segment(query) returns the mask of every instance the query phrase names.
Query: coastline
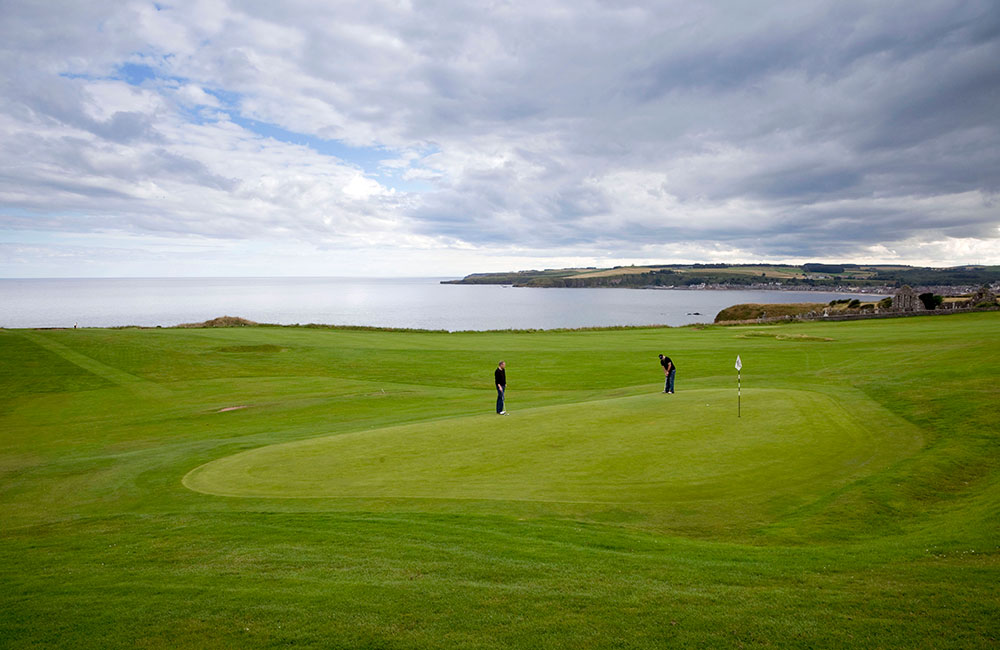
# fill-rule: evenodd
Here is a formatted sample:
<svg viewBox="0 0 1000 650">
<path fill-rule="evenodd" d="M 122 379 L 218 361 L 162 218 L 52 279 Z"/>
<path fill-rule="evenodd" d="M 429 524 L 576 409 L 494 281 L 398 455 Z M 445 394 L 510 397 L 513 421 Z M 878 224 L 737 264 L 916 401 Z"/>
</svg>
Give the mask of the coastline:
<svg viewBox="0 0 1000 650">
<path fill-rule="evenodd" d="M 886 285 L 861 287 L 848 285 L 838 285 L 832 286 L 768 284 L 759 283 L 751 284 L 710 284 L 673 286 L 651 285 L 541 286 L 503 283 L 479 282 L 442 281 L 441 284 L 447 284 L 469 286 L 501 286 L 522 289 L 617 289 L 663 291 L 757 291 L 780 292 L 808 292 L 838 294 L 853 294 L 883 297 L 891 296 L 902 287 Z M 983 285 L 915 285 L 910 288 L 917 293 L 927 292 L 949 297 L 970 294 L 978 290 Z M 1000 290 L 1000 284 L 989 285 L 996 290 Z"/>
<path fill-rule="evenodd" d="M 441 286 L 439 278 L 415 280 L 316 279 L 278 278 L 220 279 L 79 279 L 11 280 L 0 282 L 1 326 L 9 329 L 45 327 L 170 327 L 185 323 L 199 323 L 226 313 L 259 323 L 287 325 L 318 323 L 334 326 L 453 331 L 540 330 L 630 326 L 677 326 L 711 322 L 720 310 L 737 303 L 802 302 L 826 302 L 832 299 L 852 297 L 856 293 L 830 292 L 827 298 L 816 292 L 732 290 L 621 291 L 513 291 L 497 286 Z"/>
<path fill-rule="evenodd" d="M 1000 266 L 983 266 L 979 265 L 945 268 L 915 267 L 891 265 L 828 264 L 778 265 L 774 264 L 665 264 L 661 265 L 571 268 L 469 274 L 459 279 L 442 281 L 442 284 L 463 285 L 487 284 L 529 288 L 621 288 L 689 291 L 694 290 L 799 291 L 889 296 L 906 285 L 919 293 L 929 292 L 945 296 L 954 296 L 974 292 L 984 286 L 1000 292 Z"/>
</svg>

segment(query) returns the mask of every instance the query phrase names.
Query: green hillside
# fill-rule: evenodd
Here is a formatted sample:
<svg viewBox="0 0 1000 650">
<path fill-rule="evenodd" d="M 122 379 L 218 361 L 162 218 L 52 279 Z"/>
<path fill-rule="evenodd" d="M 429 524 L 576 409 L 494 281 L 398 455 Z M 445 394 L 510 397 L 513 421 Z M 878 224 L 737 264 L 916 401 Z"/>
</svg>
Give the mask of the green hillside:
<svg viewBox="0 0 1000 650">
<path fill-rule="evenodd" d="M 996 648 L 1000 596 L 1000 427 L 997 420 L 1000 313 L 861 322 L 510 333 L 396 332 L 284 327 L 0 331 L 0 639 L 4 648 L 190 647 L 555 648 L 573 647 Z M 507 360 L 509 417 L 493 415 L 492 369 Z M 676 395 L 663 395 L 658 352 L 668 353 L 679 367 Z M 735 356 L 743 360 L 738 402 Z"/>
<path fill-rule="evenodd" d="M 1000 266 L 968 266 L 940 268 L 881 265 L 835 264 L 775 265 L 770 264 L 678 264 L 618 267 L 604 269 L 588 268 L 534 270 L 503 273 L 476 273 L 459 280 L 445 281 L 452 284 L 509 284 L 526 287 L 618 287 L 633 288 L 656 287 L 690 287 L 705 284 L 737 287 L 778 284 L 791 287 L 845 287 L 849 288 L 919 286 L 975 287 L 1000 282 Z"/>
</svg>

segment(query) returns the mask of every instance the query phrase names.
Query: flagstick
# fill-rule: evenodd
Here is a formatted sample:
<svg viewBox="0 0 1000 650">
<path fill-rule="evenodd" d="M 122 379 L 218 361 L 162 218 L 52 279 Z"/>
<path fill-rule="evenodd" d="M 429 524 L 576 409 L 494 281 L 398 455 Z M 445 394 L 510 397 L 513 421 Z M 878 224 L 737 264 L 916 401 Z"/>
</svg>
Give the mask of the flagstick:
<svg viewBox="0 0 1000 650">
<path fill-rule="evenodd" d="M 738 372 L 738 418 L 741 417 L 741 376 L 742 362 L 740 356 L 738 355 L 736 360 L 735 367 Z"/>
</svg>

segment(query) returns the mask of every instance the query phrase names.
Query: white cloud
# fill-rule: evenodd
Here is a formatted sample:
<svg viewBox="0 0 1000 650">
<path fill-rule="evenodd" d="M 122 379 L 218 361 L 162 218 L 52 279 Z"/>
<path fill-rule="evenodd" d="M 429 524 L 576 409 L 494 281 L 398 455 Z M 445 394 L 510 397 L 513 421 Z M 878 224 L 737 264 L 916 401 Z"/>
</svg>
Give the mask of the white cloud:
<svg viewBox="0 0 1000 650">
<path fill-rule="evenodd" d="M 184 84 L 177 89 L 175 94 L 181 104 L 188 106 L 202 106 L 216 108 L 220 108 L 221 104 L 216 97 L 208 93 L 198 85 L 192 84 Z"/>
<path fill-rule="evenodd" d="M 1000 14 L 993 2 L 925 1 L 902 6 L 835 2 L 766 8 L 736 3 L 554 3 L 481 7 L 381 2 L 247 4 L 217 0 L 157 5 L 141 1 L 70 4 L 55 12 L 33 2 L 8 2 L 0 29 L 0 232 L 8 242 L 30 228 L 55 233 L 125 233 L 139 251 L 148 235 L 239 242 L 229 258 L 235 270 L 253 267 L 254 242 L 274 242 L 282 250 L 356 250 L 367 241 L 386 248 L 385 260 L 401 249 L 415 260 L 408 272 L 470 264 L 469 272 L 494 259 L 554 267 L 543 260 L 692 261 L 889 257 L 892 261 L 995 261 L 1000 232 L 1000 126 L 995 115 Z"/>
<path fill-rule="evenodd" d="M 356 200 L 363 200 L 371 198 L 378 195 L 383 195 L 387 193 L 385 189 L 377 182 L 357 173 L 342 189 L 343 193 Z"/>
</svg>

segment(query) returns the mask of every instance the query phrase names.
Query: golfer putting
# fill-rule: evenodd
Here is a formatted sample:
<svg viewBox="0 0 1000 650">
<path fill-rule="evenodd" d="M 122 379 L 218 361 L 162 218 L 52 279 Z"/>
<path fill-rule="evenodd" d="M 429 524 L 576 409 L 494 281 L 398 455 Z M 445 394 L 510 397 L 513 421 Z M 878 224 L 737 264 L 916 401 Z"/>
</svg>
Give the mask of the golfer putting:
<svg viewBox="0 0 1000 650">
<path fill-rule="evenodd" d="M 662 366 L 665 377 L 665 384 L 663 393 L 668 394 L 674 394 L 674 382 L 676 371 L 676 367 L 670 358 L 663 355 L 664 354 L 659 354 L 660 365 Z"/>
<path fill-rule="evenodd" d="M 495 372 L 495 382 L 497 390 L 497 394 L 496 411 L 498 415 L 507 415 L 505 408 L 505 393 L 506 385 L 505 362 L 501 360 Z"/>
</svg>

